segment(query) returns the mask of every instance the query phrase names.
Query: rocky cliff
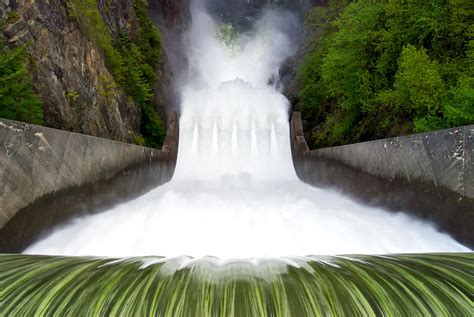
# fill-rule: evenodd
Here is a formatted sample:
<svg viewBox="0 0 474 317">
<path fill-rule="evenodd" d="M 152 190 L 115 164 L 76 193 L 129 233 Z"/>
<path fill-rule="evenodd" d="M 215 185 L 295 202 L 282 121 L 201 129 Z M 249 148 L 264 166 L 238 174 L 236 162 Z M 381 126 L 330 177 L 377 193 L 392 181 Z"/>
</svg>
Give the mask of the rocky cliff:
<svg viewBox="0 0 474 317">
<path fill-rule="evenodd" d="M 154 22 L 159 28 L 161 32 L 163 41 L 163 46 L 166 52 L 170 66 L 173 71 L 173 78 L 170 78 L 172 92 L 170 95 L 171 98 L 168 102 L 168 107 L 179 112 L 179 89 L 178 85 L 180 81 L 180 75 L 187 70 L 187 60 L 185 56 L 183 41 L 183 36 L 185 32 L 190 26 L 192 22 L 190 7 L 191 0 L 150 0 L 150 12 Z"/>
<path fill-rule="evenodd" d="M 15 19 L 8 19 L 3 35 L 8 45 L 13 47 L 25 43 L 30 43 L 29 50 L 31 61 L 29 68 L 33 81 L 34 90 L 40 95 L 44 102 L 45 126 L 123 141 L 132 142 L 140 135 L 142 122 L 141 107 L 121 88 L 107 62 L 104 51 L 86 31 L 80 20 L 72 14 L 69 5 L 71 1 L 51 0 L 1 0 L 0 5 L 0 15 L 5 18 L 14 12 Z M 120 32 L 124 32 L 131 38 L 139 36 L 142 28 L 134 8 L 134 0 L 99 0 L 83 2 L 84 7 L 91 3 L 97 4 L 97 8 L 90 7 L 86 10 L 98 9 L 112 38 L 117 39 Z M 165 57 L 158 70 L 157 82 L 154 86 L 154 96 L 157 106 L 162 114 L 169 98 L 168 88 L 171 77 L 171 71 Z"/>
<path fill-rule="evenodd" d="M 191 22 L 191 18 L 190 5 L 191 0 L 150 0 L 150 6 L 152 11 L 154 15 L 158 17 L 158 24 L 163 28 L 168 29 L 176 29 L 185 30 L 189 26 Z"/>
<path fill-rule="evenodd" d="M 0 5 L 0 18 L 6 18 L 7 22 L 3 33 L 7 46 L 12 47 L 27 43 L 31 62 L 28 68 L 32 76 L 34 91 L 39 94 L 44 103 L 44 124 L 50 127 L 117 140 L 135 143 L 143 131 L 144 120 L 142 114 L 143 107 L 136 102 L 127 87 L 117 79 L 104 48 L 99 45 L 97 39 L 92 37 L 83 20 L 72 13 L 71 4 L 78 1 L 88 15 L 94 8 L 98 10 L 109 34 L 116 42 L 123 31 L 131 39 L 140 37 L 142 27 L 134 5 L 136 2 L 150 4 L 150 15 L 161 32 L 164 46 L 163 59 L 158 67 L 156 79 L 151 86 L 153 93 L 152 108 L 160 114 L 163 119 L 169 109 L 178 110 L 179 101 L 173 91 L 173 84 L 180 80 L 172 74 L 174 69 L 176 75 L 186 68 L 187 61 L 183 52 L 182 36 L 191 23 L 190 0 L 87 0 L 83 1 L 69 0 L 65 1 L 57 0 L 1 0 Z M 206 6 L 217 17 L 228 23 L 252 22 L 261 12 L 264 7 L 272 4 L 301 13 L 316 3 L 326 2 L 319 0 L 286 1 L 260 0 L 205 0 Z M 297 57 L 289 60 L 283 67 L 282 75 L 284 83 L 289 86 L 293 83 L 295 71 L 299 65 Z"/>
<path fill-rule="evenodd" d="M 314 48 L 315 43 L 314 39 L 320 37 L 321 30 L 318 28 L 310 25 L 304 20 L 308 19 L 303 14 L 302 21 L 304 25 L 302 38 L 297 53 L 293 56 L 289 57 L 281 67 L 279 73 L 280 79 L 284 88 L 284 94 L 290 101 L 295 110 L 298 110 L 299 94 L 302 87 L 301 78 L 298 78 L 297 73 L 303 63 L 305 55 L 311 52 Z M 328 4 L 328 0 L 310 0 L 306 1 L 302 1 L 301 10 L 307 14 L 310 9 L 315 6 L 326 7 Z"/>
<path fill-rule="evenodd" d="M 294 12 L 298 16 L 303 17 L 306 11 L 315 4 L 325 0 L 205 0 L 205 4 L 209 12 L 214 15 L 214 17 L 226 23 L 230 23 L 236 28 L 244 31 L 251 28 L 256 19 L 261 15 L 265 8 L 274 8 L 286 10 Z"/>
</svg>

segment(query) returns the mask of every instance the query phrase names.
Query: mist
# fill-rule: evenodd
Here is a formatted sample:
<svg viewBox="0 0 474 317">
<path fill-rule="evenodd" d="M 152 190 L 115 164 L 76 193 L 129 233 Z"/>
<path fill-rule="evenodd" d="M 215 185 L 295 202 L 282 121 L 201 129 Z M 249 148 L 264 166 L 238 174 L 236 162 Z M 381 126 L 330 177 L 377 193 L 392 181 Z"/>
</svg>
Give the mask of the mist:
<svg viewBox="0 0 474 317">
<path fill-rule="evenodd" d="M 265 10 L 249 30 L 240 31 L 230 24 L 215 19 L 207 13 L 203 1 L 195 1 L 192 5 L 192 26 L 184 36 L 183 43 L 188 61 L 179 85 L 181 100 L 180 139 L 177 167 L 172 181 L 137 199 L 100 214 L 77 219 L 52 233 L 25 251 L 30 254 L 116 256 L 120 257 L 152 255 L 171 257 L 186 255 L 195 257 L 214 256 L 225 258 L 240 258 L 298 256 L 321 254 L 372 254 L 468 251 L 468 249 L 431 225 L 400 213 L 390 213 L 384 210 L 361 205 L 337 193 L 311 187 L 299 181 L 294 170 L 291 155 L 289 129 L 289 101 L 281 94 L 278 79 L 278 69 L 285 59 L 294 54 L 296 46 L 291 34 L 299 22 L 293 13 L 277 10 Z"/>
</svg>

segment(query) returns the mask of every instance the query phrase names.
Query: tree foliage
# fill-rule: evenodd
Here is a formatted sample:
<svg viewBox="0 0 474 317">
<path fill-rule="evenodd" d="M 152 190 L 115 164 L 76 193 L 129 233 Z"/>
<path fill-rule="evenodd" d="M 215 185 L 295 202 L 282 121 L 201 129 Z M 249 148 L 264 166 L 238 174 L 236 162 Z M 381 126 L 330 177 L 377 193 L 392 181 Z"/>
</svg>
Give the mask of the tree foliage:
<svg viewBox="0 0 474 317">
<path fill-rule="evenodd" d="M 468 0 L 383 0 L 379 1 L 361 0 L 351 2 L 340 0 L 331 0 L 327 7 L 315 7 L 308 15 L 311 25 L 316 25 L 320 30 L 315 37 L 312 52 L 307 55 L 300 70 L 303 86 L 300 92 L 300 107 L 304 118 L 312 128 L 312 147 L 329 146 L 415 132 L 421 132 L 474 123 L 474 89 L 473 64 L 474 58 L 473 27 L 474 9 Z"/>
<path fill-rule="evenodd" d="M 140 26 L 140 34 L 135 39 L 122 30 L 117 39 L 111 35 L 98 9 L 97 0 L 69 0 L 68 6 L 72 16 L 76 18 L 83 31 L 100 47 L 106 58 L 107 67 L 113 75 L 115 80 L 142 110 L 141 131 L 143 138 L 136 136 L 141 144 L 152 147 L 159 147 L 164 143 L 165 131 L 162 121 L 156 110 L 153 87 L 157 79 L 157 73 L 163 58 L 160 33 L 154 24 L 148 12 L 148 0 L 133 0 L 134 7 Z"/>
<path fill-rule="evenodd" d="M 21 121 L 41 125 L 43 122 L 43 105 L 42 101 L 33 91 L 31 80 L 27 67 L 29 62 L 29 58 L 26 44 L 15 48 L 9 48 L 4 45 L 4 39 L 0 35 L 0 117 L 8 119 Z M 4 29 L 0 25 L 0 30 Z M 15 16 L 11 13 L 10 17 Z"/>
</svg>

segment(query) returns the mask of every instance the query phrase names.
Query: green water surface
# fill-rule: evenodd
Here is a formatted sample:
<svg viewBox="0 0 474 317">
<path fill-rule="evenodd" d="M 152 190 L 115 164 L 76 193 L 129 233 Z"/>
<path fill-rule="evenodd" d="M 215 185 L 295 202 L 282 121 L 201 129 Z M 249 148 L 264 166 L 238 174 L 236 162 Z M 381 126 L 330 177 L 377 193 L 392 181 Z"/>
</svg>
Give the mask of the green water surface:
<svg viewBox="0 0 474 317">
<path fill-rule="evenodd" d="M 474 257 L 473 253 L 451 254 L 397 255 L 385 256 L 351 256 L 266 259 L 246 261 L 225 261 L 214 258 L 195 260 L 186 257 L 170 259 L 154 257 L 120 259 L 83 258 L 15 255 L 0 255 L 0 316 L 244 316 L 351 316 L 473 316 L 473 287 Z"/>
</svg>

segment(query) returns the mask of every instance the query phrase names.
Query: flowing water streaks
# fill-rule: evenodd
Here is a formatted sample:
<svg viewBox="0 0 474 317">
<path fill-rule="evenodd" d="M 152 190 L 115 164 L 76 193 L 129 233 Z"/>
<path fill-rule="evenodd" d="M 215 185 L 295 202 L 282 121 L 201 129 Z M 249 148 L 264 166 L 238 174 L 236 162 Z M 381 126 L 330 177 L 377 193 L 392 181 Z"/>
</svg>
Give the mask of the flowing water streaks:
<svg viewBox="0 0 474 317">
<path fill-rule="evenodd" d="M 3 316 L 227 316 L 283 316 L 287 317 L 324 316 L 472 316 L 472 306 L 474 254 L 457 254 L 325 257 L 258 259 L 243 261 L 225 261 L 215 258 L 194 259 L 185 257 L 170 259 L 149 257 L 116 260 L 111 259 L 8 255 L 0 255 L 0 311 Z"/>
<path fill-rule="evenodd" d="M 190 80 L 183 84 L 180 126 L 180 145 L 176 172 L 172 181 L 131 202 L 94 216 L 77 219 L 30 247 L 25 253 L 44 254 L 123 257 L 119 259 L 10 255 L 0 255 L 0 316 L 19 316 L 297 316 L 472 316 L 474 253 L 369 256 L 365 255 L 331 256 L 301 256 L 309 254 L 385 254 L 390 253 L 471 251 L 431 226 L 406 215 L 360 205 L 336 193 L 308 186 L 297 179 L 292 165 L 288 121 L 288 101 L 267 80 L 277 73 L 280 63 L 292 53 L 290 39 L 280 28 L 289 20 L 272 13 L 263 16 L 253 32 L 236 38 L 231 53 L 215 36 L 216 25 L 206 13 L 193 7 L 193 26 L 188 39 L 188 57 L 190 64 Z M 165 258 L 143 255 L 161 255 Z"/>
</svg>

